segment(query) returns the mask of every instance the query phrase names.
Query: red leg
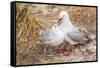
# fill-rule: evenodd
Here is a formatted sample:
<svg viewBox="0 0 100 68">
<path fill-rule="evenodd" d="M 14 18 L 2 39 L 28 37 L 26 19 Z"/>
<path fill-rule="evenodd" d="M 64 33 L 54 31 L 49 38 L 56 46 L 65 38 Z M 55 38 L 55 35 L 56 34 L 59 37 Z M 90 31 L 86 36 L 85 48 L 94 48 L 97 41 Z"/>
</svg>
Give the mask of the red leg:
<svg viewBox="0 0 100 68">
<path fill-rule="evenodd" d="M 71 47 L 70 42 L 69 44 L 68 42 L 64 44 L 63 47 L 59 48 L 59 53 L 62 53 L 64 57 L 65 56 L 69 56 L 71 54 L 72 50 L 72 45 Z"/>
</svg>

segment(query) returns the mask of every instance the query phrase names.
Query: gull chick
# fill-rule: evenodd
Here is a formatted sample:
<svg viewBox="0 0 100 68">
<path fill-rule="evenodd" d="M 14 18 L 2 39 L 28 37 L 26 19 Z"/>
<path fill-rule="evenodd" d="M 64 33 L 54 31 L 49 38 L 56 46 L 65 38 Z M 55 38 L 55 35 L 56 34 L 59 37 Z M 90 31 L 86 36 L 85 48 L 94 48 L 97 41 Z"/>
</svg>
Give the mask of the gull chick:
<svg viewBox="0 0 100 68">
<path fill-rule="evenodd" d="M 45 28 L 45 29 L 41 31 L 41 38 L 44 44 L 48 46 L 48 45 L 57 46 L 61 44 L 62 42 L 63 44 L 64 39 L 64 35 L 62 31 L 57 27 L 56 26 L 55 24 L 52 28 L 53 29 Z"/>
<path fill-rule="evenodd" d="M 58 28 L 56 24 L 50 29 L 51 28 L 46 28 L 41 31 L 40 32 L 40 40 L 41 38 L 43 45 L 44 43 L 44 52 L 46 55 L 47 49 L 48 46 L 58 46 L 62 44 L 64 40 L 64 33 Z M 57 47 L 55 47 L 55 48 L 56 48 Z"/>
</svg>

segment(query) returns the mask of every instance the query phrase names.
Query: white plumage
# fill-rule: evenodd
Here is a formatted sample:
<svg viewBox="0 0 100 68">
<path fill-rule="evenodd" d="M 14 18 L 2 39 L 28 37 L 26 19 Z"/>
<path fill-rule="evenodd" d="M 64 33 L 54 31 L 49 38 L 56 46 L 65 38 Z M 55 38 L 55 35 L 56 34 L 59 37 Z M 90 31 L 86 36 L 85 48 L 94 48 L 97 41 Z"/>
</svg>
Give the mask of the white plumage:
<svg viewBox="0 0 100 68">
<path fill-rule="evenodd" d="M 48 47 L 49 45 L 53 46 L 57 46 L 61 45 L 64 41 L 68 42 L 72 45 L 74 45 L 80 43 L 84 43 L 88 41 L 88 39 L 84 36 L 83 32 L 82 34 L 76 27 L 75 28 L 69 19 L 69 16 L 67 12 L 63 11 L 61 11 L 59 17 L 60 15 L 60 21 L 59 19 L 58 24 L 56 24 L 50 29 L 51 28 L 46 28 L 40 31 L 40 38 L 42 41 L 44 45 Z M 44 47 L 44 53 L 46 53 L 46 47 Z"/>
<path fill-rule="evenodd" d="M 59 23 L 58 28 L 64 33 L 65 41 L 69 42 L 72 46 L 73 45 L 79 43 L 84 43 L 89 40 L 84 36 L 84 34 L 80 32 L 77 28 L 74 27 L 69 18 L 69 16 L 67 12 L 63 11 L 61 11 L 59 17 L 60 15 L 60 22 L 59 20 L 60 25 Z"/>
<path fill-rule="evenodd" d="M 40 34 L 42 42 L 47 46 L 49 45 L 56 46 L 57 46 L 63 43 L 64 39 L 64 35 L 62 31 L 55 25 L 51 28 L 53 29 L 46 28 L 43 30 L 42 30 Z"/>
</svg>

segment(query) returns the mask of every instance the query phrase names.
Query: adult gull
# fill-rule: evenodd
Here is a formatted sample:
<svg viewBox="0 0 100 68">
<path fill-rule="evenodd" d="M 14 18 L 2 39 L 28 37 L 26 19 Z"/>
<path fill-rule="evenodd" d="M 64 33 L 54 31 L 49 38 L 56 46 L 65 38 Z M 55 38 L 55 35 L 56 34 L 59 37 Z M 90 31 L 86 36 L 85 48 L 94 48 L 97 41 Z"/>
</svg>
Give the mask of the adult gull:
<svg viewBox="0 0 100 68">
<path fill-rule="evenodd" d="M 59 29 L 64 33 L 65 41 L 69 42 L 71 45 L 81 44 L 82 43 L 83 44 L 87 42 L 88 40 L 85 35 L 81 32 L 78 30 L 80 29 L 78 29 L 72 24 L 70 20 L 69 15 L 66 11 L 61 11 L 59 16 L 60 18 L 58 22 L 59 25 L 58 26 Z"/>
</svg>

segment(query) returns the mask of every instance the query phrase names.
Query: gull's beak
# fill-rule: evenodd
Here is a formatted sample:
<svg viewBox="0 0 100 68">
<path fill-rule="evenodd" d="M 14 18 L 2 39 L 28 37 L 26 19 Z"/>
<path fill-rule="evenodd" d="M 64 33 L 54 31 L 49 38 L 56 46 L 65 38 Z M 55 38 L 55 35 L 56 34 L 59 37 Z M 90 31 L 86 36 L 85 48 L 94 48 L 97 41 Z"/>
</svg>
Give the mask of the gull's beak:
<svg viewBox="0 0 100 68">
<path fill-rule="evenodd" d="M 59 18 L 58 20 L 58 24 L 59 26 L 62 22 L 60 21 L 64 18 Z"/>
</svg>

